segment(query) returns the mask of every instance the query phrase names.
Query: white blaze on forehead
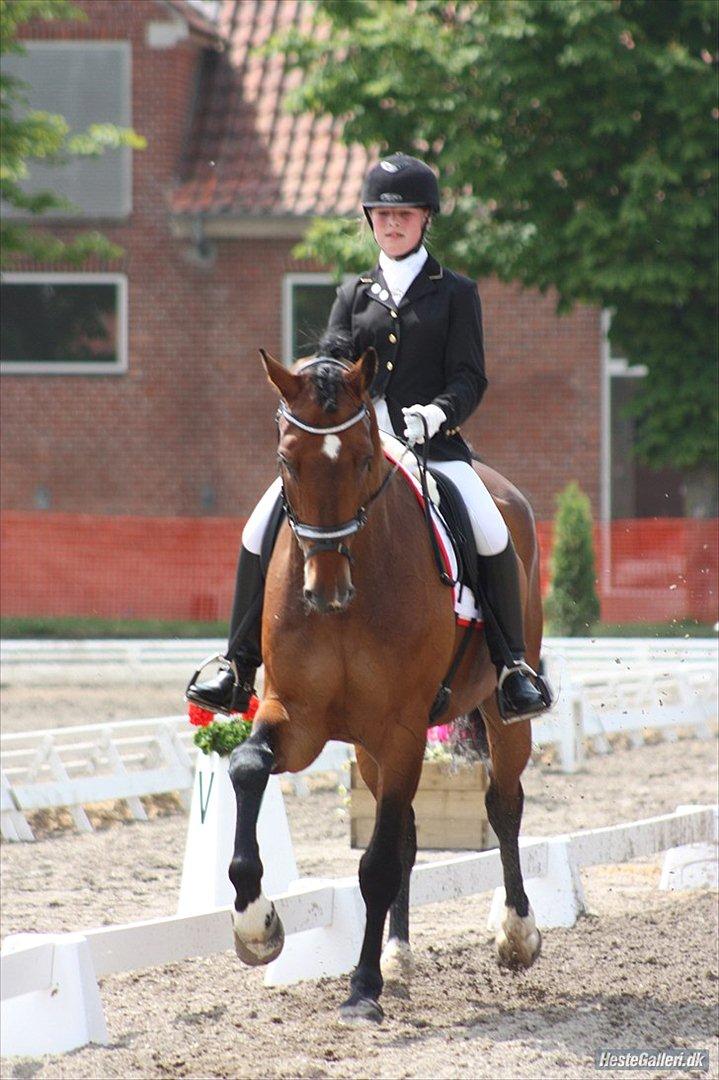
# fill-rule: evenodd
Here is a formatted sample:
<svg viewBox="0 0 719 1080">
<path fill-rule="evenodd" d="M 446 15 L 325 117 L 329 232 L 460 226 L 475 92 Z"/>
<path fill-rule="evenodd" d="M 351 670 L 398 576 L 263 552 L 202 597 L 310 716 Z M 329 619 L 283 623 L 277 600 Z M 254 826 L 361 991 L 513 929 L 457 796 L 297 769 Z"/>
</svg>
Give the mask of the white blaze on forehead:
<svg viewBox="0 0 719 1080">
<path fill-rule="evenodd" d="M 324 437 L 322 451 L 330 460 L 335 461 L 339 455 L 341 448 L 341 440 L 337 435 L 329 434 Z"/>
</svg>

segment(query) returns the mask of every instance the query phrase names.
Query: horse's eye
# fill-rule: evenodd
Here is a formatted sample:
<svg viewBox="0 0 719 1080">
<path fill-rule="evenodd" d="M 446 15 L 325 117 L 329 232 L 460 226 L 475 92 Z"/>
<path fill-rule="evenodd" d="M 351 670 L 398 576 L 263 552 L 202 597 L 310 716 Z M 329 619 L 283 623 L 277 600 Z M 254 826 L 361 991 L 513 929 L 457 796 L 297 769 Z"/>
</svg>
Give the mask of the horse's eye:
<svg viewBox="0 0 719 1080">
<path fill-rule="evenodd" d="M 369 455 L 362 463 L 362 471 L 366 473 L 370 471 L 374 459 L 373 455 Z"/>
</svg>

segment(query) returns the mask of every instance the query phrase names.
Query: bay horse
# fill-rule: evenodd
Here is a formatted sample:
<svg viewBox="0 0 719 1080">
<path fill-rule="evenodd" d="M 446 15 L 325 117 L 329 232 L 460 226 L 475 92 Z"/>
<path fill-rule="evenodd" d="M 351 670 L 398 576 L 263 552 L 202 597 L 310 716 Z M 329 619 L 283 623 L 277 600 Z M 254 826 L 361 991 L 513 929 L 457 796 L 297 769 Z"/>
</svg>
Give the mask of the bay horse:
<svg viewBox="0 0 719 1080">
<path fill-rule="evenodd" d="M 451 590 L 440 582 L 424 518 L 413 492 L 384 456 L 369 392 L 378 359 L 371 348 L 354 362 L 325 357 L 300 361 L 290 370 L 260 349 L 266 374 L 280 396 L 278 458 L 288 516 L 279 533 L 267 572 L 262 628 L 265 687 L 249 739 L 231 753 L 229 771 L 237 803 L 236 837 L 229 875 L 236 893 L 232 923 L 238 957 L 250 965 L 267 964 L 281 952 L 285 934 L 274 906 L 261 892 L 262 867 L 255 829 L 269 774 L 307 769 L 329 739 L 354 743 L 360 773 L 377 801 L 373 836 L 359 863 L 359 884 L 366 908 L 366 926 L 359 960 L 350 980 L 351 993 L 339 1012 L 344 1019 L 382 1020 L 381 994 L 384 978 L 405 979 L 412 969 L 409 942 L 409 881 L 416 854 L 416 833 L 412 803 L 421 773 L 430 709 L 464 631 L 456 627 Z M 436 722 L 447 722 L 482 706 L 492 776 L 486 796 L 488 818 L 498 838 L 506 890 L 506 911 L 496 942 L 500 964 L 528 968 L 540 953 L 541 939 L 523 886 L 518 844 L 523 798 L 520 777 L 532 749 L 529 720 L 504 725 L 496 707 L 496 675 L 482 632 L 475 631 L 454 678 L 449 708 Z M 531 511 L 518 490 L 484 465 L 480 470 L 509 526 L 519 557 L 524 593 L 527 662 L 537 670 L 542 632 L 537 543 Z M 389 910 L 389 941 L 382 954 L 382 937 Z"/>
</svg>

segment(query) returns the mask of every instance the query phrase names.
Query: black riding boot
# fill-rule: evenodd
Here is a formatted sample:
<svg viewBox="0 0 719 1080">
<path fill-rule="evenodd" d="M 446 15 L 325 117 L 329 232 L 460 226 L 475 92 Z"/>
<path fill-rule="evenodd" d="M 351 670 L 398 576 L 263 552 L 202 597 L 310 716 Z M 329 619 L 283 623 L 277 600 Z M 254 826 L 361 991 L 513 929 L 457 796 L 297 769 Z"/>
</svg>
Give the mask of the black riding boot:
<svg viewBox="0 0 719 1080">
<path fill-rule="evenodd" d="M 479 557 L 479 573 L 489 611 L 485 613 L 485 628 L 489 652 L 498 674 L 498 703 L 502 719 L 512 720 L 538 713 L 547 708 L 549 703 L 530 678 L 531 670 L 524 660 L 525 649 L 520 591 L 515 550 L 510 537 L 504 551 L 496 555 Z"/>
<path fill-rule="evenodd" d="M 213 679 L 201 682 L 196 681 L 202 667 L 195 673 L 186 690 L 185 698 L 211 712 L 218 712 L 226 715 L 245 712 L 253 693 L 256 670 L 261 665 L 261 624 L 264 593 L 264 580 L 260 566 L 260 557 L 242 546 L 238 566 L 227 653 L 220 659 L 221 669 Z"/>
</svg>

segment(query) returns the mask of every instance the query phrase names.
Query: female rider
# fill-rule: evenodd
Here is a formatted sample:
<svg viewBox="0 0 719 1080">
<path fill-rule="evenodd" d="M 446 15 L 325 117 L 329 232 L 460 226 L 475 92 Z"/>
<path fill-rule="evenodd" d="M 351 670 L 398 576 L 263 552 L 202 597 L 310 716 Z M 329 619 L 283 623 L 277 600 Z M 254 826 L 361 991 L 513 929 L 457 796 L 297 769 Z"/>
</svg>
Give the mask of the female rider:
<svg viewBox="0 0 719 1080">
<path fill-rule="evenodd" d="M 486 624 L 489 651 L 497 670 L 501 713 L 508 720 L 539 713 L 546 706 L 524 661 L 523 624 L 516 556 L 505 522 L 480 477 L 472 467 L 470 452 L 458 429 L 479 405 L 486 387 L 480 302 L 475 282 L 439 265 L 422 242 L 433 213 L 439 213 L 439 187 L 433 170 L 416 158 L 397 153 L 376 164 L 365 177 L 361 204 L 381 252 L 375 269 L 338 288 L 327 329 L 351 335 L 355 356 L 374 345 L 380 362 L 370 391 L 380 429 L 421 444 L 426 423 L 432 468 L 445 474 L 459 488 L 468 509 L 477 548 L 485 596 L 496 618 Z M 279 491 L 277 480 L 259 501 L 244 530 L 226 657 L 216 678 L 205 682 L 190 681 L 185 697 L 212 712 L 244 712 L 252 695 L 256 670 L 261 662 L 260 635 L 264 581 L 260 567 L 261 543 Z"/>
</svg>

